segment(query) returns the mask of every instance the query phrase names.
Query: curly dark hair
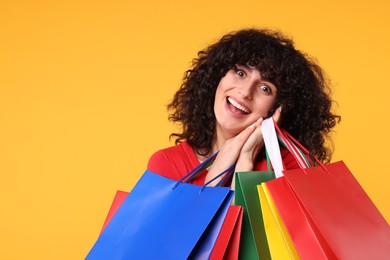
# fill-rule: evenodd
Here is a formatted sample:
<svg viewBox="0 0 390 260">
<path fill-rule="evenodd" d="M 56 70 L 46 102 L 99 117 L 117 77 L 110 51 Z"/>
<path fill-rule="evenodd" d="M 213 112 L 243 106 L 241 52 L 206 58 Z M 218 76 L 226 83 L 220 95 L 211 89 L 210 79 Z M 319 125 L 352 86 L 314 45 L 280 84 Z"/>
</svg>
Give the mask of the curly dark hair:
<svg viewBox="0 0 390 260">
<path fill-rule="evenodd" d="M 330 97 L 331 92 L 329 81 L 325 78 L 323 70 L 316 62 L 307 55 L 295 49 L 293 41 L 279 32 L 263 29 L 245 29 L 225 35 L 218 41 L 198 53 L 198 57 L 192 60 L 192 68 L 186 71 L 182 84 L 168 107 L 170 120 L 182 125 L 182 133 L 172 133 L 171 137 L 176 138 L 176 144 L 186 140 L 198 153 L 205 155 L 210 152 L 215 138 L 215 132 L 216 120 L 213 108 L 216 90 L 221 78 L 225 76 L 228 71 L 238 65 L 244 65 L 256 68 L 261 72 L 261 76 L 278 87 L 275 107 L 282 105 L 281 121 L 279 125 L 286 130 L 307 148 L 313 156 L 326 163 L 331 161 L 332 149 L 326 145 L 326 141 L 332 128 L 340 121 L 341 117 L 331 112 L 332 101 Z M 269 111 L 271 115 L 275 111 Z"/>
</svg>

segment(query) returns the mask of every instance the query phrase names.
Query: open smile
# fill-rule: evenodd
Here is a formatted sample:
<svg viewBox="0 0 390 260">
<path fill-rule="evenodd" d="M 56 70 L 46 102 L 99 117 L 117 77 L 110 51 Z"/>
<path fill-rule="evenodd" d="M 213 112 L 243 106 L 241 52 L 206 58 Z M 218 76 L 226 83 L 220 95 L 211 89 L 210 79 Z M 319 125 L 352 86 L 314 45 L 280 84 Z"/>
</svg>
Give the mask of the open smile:
<svg viewBox="0 0 390 260">
<path fill-rule="evenodd" d="M 229 109 L 232 113 L 237 114 L 245 115 L 251 113 L 250 109 L 245 106 L 243 105 L 245 104 L 240 103 L 231 97 L 227 97 L 227 104 Z"/>
</svg>

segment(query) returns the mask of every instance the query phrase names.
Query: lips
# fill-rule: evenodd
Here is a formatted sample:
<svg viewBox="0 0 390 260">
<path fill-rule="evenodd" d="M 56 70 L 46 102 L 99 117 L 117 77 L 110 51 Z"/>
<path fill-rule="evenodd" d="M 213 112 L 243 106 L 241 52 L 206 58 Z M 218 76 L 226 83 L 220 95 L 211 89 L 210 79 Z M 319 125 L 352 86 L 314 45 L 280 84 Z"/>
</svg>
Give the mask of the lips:
<svg viewBox="0 0 390 260">
<path fill-rule="evenodd" d="M 237 114 L 245 115 L 250 113 L 251 112 L 249 108 L 248 108 L 243 104 L 231 97 L 227 97 L 227 103 L 229 108 L 232 113 Z"/>
</svg>

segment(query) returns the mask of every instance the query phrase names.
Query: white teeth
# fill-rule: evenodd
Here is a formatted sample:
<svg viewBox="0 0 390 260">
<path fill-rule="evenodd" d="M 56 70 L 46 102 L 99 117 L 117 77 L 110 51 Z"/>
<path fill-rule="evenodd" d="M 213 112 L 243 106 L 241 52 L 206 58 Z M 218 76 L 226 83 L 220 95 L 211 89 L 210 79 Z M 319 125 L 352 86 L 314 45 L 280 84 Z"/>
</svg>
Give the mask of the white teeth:
<svg viewBox="0 0 390 260">
<path fill-rule="evenodd" d="M 242 111 L 245 113 L 250 113 L 250 111 L 241 105 L 239 104 L 233 99 L 229 97 L 228 96 L 228 100 L 233 106 Z"/>
</svg>

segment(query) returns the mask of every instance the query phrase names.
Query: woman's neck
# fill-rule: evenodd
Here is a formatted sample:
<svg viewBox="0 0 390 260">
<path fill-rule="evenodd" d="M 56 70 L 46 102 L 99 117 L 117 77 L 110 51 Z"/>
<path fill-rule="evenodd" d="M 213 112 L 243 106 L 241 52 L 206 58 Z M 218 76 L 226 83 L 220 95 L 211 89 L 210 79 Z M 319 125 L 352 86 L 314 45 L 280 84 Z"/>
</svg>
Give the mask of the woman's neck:
<svg viewBox="0 0 390 260">
<path fill-rule="evenodd" d="M 203 153 L 202 150 L 193 149 L 196 156 L 201 163 L 212 155 L 220 150 L 224 145 L 226 141 L 235 136 L 231 135 L 232 136 L 229 135 L 228 137 L 222 134 L 216 134 L 216 136 L 213 141 L 211 148 L 211 150 L 206 154 Z"/>
</svg>

